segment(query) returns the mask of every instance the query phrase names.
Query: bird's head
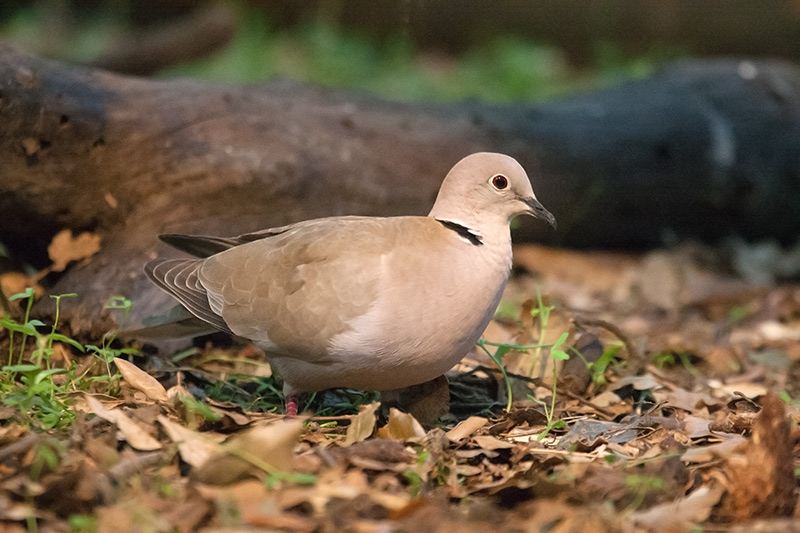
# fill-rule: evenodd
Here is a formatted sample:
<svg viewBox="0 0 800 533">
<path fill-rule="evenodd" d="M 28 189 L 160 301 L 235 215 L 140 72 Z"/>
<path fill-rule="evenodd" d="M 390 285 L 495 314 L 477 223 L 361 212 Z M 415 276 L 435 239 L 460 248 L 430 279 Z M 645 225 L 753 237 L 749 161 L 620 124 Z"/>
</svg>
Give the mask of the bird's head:
<svg viewBox="0 0 800 533">
<path fill-rule="evenodd" d="M 476 230 L 487 222 L 502 221 L 506 224 L 516 216 L 526 214 L 543 220 L 555 228 L 556 224 L 555 217 L 536 199 L 529 179 L 525 171 L 517 161 L 511 157 L 496 153 L 481 152 L 467 156 L 457 163 L 446 176 L 439 191 L 436 201 L 429 215 L 434 218 L 455 222 Z"/>
</svg>

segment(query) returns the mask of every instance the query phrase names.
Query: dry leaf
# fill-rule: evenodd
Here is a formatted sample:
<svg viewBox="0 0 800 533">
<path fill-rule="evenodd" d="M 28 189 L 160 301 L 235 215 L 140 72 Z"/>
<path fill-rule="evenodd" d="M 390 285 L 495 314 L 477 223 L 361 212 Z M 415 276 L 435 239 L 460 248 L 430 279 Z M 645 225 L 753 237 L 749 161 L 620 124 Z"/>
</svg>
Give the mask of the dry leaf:
<svg viewBox="0 0 800 533">
<path fill-rule="evenodd" d="M 715 383 L 716 382 L 712 381 L 708 383 L 712 388 L 713 392 L 718 396 L 735 396 L 740 394 L 747 398 L 754 399 L 766 395 L 770 390 L 768 387 L 760 383 L 747 382 L 720 384 L 718 387 L 714 387 Z"/>
<path fill-rule="evenodd" d="M 112 209 L 116 209 L 119 205 L 119 203 L 112 193 L 108 192 L 107 191 L 104 195 L 104 199 L 106 202 Z"/>
<path fill-rule="evenodd" d="M 293 513 L 284 511 L 278 501 L 278 493 L 268 490 L 263 482 L 255 480 L 244 480 L 228 487 L 217 487 L 206 485 L 198 485 L 198 491 L 207 499 L 219 502 L 228 502 L 235 503 L 237 522 L 242 526 L 253 529 L 245 529 L 245 531 L 288 531 L 309 532 L 317 530 L 316 523 L 311 517 L 306 517 Z"/>
<path fill-rule="evenodd" d="M 44 288 L 38 284 L 36 277 L 30 277 L 18 272 L 5 272 L 0 275 L 0 288 L 5 296 L 9 297 L 13 295 L 25 292 L 25 288 L 32 287 L 34 290 L 34 296 L 37 299 L 43 296 L 45 292 Z"/>
<path fill-rule="evenodd" d="M 393 440 L 402 441 L 407 441 L 423 437 L 425 436 L 425 432 L 421 425 L 412 415 L 400 411 L 392 407 L 390 411 L 388 423 L 377 431 L 377 437 Z"/>
<path fill-rule="evenodd" d="M 484 450 L 488 450 L 507 449 L 514 448 L 515 444 L 501 440 L 491 436 L 484 435 L 482 436 L 476 436 L 472 439 L 480 448 Z"/>
<path fill-rule="evenodd" d="M 608 390 L 603 392 L 592 398 L 592 404 L 599 407 L 608 407 L 612 405 L 618 404 L 621 400 L 620 396 L 613 392 Z"/>
<path fill-rule="evenodd" d="M 395 493 L 375 489 L 369 484 L 366 474 L 361 470 L 354 470 L 343 472 L 332 470 L 320 477 L 314 487 L 291 488 L 279 491 L 276 495 L 282 508 L 287 509 L 306 504 L 311 506 L 313 514 L 319 515 L 324 513 L 328 505 L 333 501 L 351 502 L 355 504 L 367 502 L 373 502 L 391 512 L 401 510 L 412 500 L 407 490 Z M 374 529 L 365 529 L 369 531 Z"/>
<path fill-rule="evenodd" d="M 631 384 L 635 390 L 655 390 L 663 387 L 659 382 L 655 380 L 654 375 L 649 374 L 638 376 L 626 376 L 616 381 L 609 386 L 610 390 L 615 391 Z"/>
<path fill-rule="evenodd" d="M 98 400 L 89 395 L 84 396 L 92 412 L 107 421 L 115 424 L 131 447 L 143 451 L 149 451 L 161 449 L 162 447 L 161 443 L 153 437 L 137 422 L 130 418 L 118 409 L 107 410 Z"/>
<path fill-rule="evenodd" d="M 168 437 L 178 445 L 178 450 L 183 460 L 190 465 L 194 467 L 199 467 L 206 463 L 210 458 L 218 454 L 223 453 L 223 449 L 221 445 L 213 441 L 202 434 L 191 430 L 160 415 L 158 420 Z"/>
<path fill-rule="evenodd" d="M 380 402 L 373 402 L 368 405 L 362 405 L 359 409 L 359 413 L 351 418 L 350 423 L 347 429 L 346 438 L 342 446 L 349 446 L 357 442 L 363 441 L 373 434 L 376 423 L 376 418 L 375 414 L 380 405 Z"/>
<path fill-rule="evenodd" d="M 113 359 L 124 380 L 134 388 L 144 393 L 150 399 L 156 401 L 167 401 L 168 397 L 165 389 L 156 379 L 133 364 L 118 357 Z"/>
<path fill-rule="evenodd" d="M 723 491 L 720 487 L 701 487 L 690 494 L 686 497 L 673 502 L 657 505 L 646 510 L 632 513 L 628 519 L 634 527 L 657 531 L 684 531 L 693 523 L 698 523 L 708 519 L 713 508 L 719 501 Z"/>
<path fill-rule="evenodd" d="M 455 427 L 446 433 L 445 436 L 452 442 L 457 443 L 470 436 L 487 424 L 488 420 L 485 418 L 476 416 L 472 416 L 467 419 L 462 421 Z"/>
<path fill-rule="evenodd" d="M 269 424 L 253 427 L 234 437 L 223 445 L 223 453 L 214 456 L 192 472 L 194 478 L 200 482 L 212 484 L 227 484 L 238 480 L 253 471 L 276 471 L 285 472 L 291 469 L 294 448 L 304 427 L 305 420 L 300 417 L 289 420 L 279 420 Z"/>
<path fill-rule="evenodd" d="M 722 441 L 718 443 L 709 445 L 697 446 L 687 449 L 681 456 L 682 461 L 686 463 L 706 463 L 716 460 L 721 457 L 728 457 L 746 443 L 747 439 L 740 435 L 729 435 Z M 720 438 L 725 436 L 717 435 Z"/>
<path fill-rule="evenodd" d="M 65 229 L 56 234 L 48 247 L 48 254 L 53 263 L 51 270 L 58 272 L 64 270 L 71 261 L 75 261 L 90 257 L 99 251 L 101 239 L 99 235 L 87 232 L 82 233 L 74 238 L 70 229 Z"/>
</svg>

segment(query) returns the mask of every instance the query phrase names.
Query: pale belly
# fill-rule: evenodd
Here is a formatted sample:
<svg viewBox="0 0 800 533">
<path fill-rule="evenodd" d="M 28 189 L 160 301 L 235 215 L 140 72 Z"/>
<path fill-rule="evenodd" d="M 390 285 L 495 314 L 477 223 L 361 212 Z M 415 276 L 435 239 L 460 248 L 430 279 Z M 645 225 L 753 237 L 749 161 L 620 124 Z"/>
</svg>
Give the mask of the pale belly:
<svg viewBox="0 0 800 533">
<path fill-rule="evenodd" d="M 413 308 L 395 306 L 393 313 L 370 313 L 354 321 L 352 330 L 332 340 L 329 353 L 313 362 L 305 361 L 300 353 L 296 357 L 271 356 L 270 363 L 285 380 L 287 392 L 307 392 L 339 387 L 367 390 L 390 390 L 418 384 L 431 380 L 447 372 L 473 348 L 496 310 L 505 282 L 505 277 L 493 287 L 471 287 L 492 295 L 477 305 L 476 298 L 469 294 L 457 292 L 446 297 L 432 298 L 433 305 Z"/>
</svg>

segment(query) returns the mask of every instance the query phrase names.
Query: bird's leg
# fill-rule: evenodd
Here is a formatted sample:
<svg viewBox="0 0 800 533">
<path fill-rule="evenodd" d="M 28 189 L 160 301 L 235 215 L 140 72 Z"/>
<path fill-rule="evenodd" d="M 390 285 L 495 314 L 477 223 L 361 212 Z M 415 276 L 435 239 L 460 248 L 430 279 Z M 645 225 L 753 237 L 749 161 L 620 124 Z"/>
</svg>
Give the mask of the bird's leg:
<svg viewBox="0 0 800 533">
<path fill-rule="evenodd" d="M 294 394 L 286 395 L 285 402 L 285 414 L 289 417 L 293 417 L 297 415 L 298 411 L 298 403 L 299 399 L 298 395 Z"/>
</svg>

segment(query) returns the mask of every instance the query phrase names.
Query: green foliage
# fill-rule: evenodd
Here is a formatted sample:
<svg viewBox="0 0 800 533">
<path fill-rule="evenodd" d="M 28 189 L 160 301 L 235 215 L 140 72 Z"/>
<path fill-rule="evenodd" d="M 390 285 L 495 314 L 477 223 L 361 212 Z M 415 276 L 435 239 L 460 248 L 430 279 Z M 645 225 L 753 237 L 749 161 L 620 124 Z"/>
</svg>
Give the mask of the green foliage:
<svg viewBox="0 0 800 533">
<path fill-rule="evenodd" d="M 38 331 L 46 327 L 42 321 L 30 319 L 30 312 L 34 299 L 33 289 L 28 289 L 24 292 L 11 296 L 8 301 L 25 300 L 22 322 L 18 322 L 9 315 L 0 318 L 0 330 L 5 329 L 8 335 L 8 364 L 4 365 L 0 377 L 0 394 L 3 404 L 13 406 L 23 423 L 42 430 L 57 429 L 67 427 L 75 421 L 75 414 L 71 407 L 70 397 L 74 392 L 86 390 L 99 379 L 88 376 L 89 368 L 78 376 L 76 363 L 72 361 L 65 367 L 53 367 L 53 357 L 55 353 L 54 343 L 60 343 L 83 353 L 87 349 L 77 341 L 58 332 L 62 299 L 77 296 L 69 293 L 52 297 L 56 303 L 54 321 L 47 334 Z M 106 307 L 112 309 L 125 309 L 125 318 L 130 308 L 130 302 L 122 298 L 113 298 Z M 26 359 L 29 339 L 34 339 L 34 345 Z M 130 349 L 120 349 L 115 353 L 131 353 Z M 102 379 L 110 382 L 110 375 Z M 19 346 L 14 345 L 19 336 Z"/>
<path fill-rule="evenodd" d="M 75 514 L 70 516 L 68 520 L 71 533 L 95 533 L 97 530 L 97 519 L 89 515 L 79 514 Z"/>
<path fill-rule="evenodd" d="M 185 76 L 229 81 L 252 82 L 278 76 L 330 86 L 355 88 L 372 92 L 387 98 L 408 101 L 452 101 L 478 99 L 489 102 L 538 101 L 587 89 L 606 86 L 621 79 L 646 76 L 661 62 L 682 55 L 679 50 L 659 49 L 631 60 L 616 43 L 597 42 L 591 63 L 579 69 L 569 64 L 564 54 L 554 47 L 512 36 L 499 36 L 491 40 L 477 41 L 458 58 L 438 52 L 419 51 L 409 37 L 400 31 L 375 42 L 353 30 L 343 30 L 323 18 L 289 29 L 278 29 L 261 10 L 244 2 L 234 2 L 239 10 L 239 26 L 230 44 L 213 56 L 170 68 L 160 74 L 167 77 Z M 118 36 L 131 32 L 126 9 L 94 10 L 80 19 L 76 31 L 52 35 L 42 40 L 50 22 L 44 11 L 35 5 L 19 10 L 0 29 L 6 38 L 42 55 L 82 62 L 90 61 L 118 43 Z"/>
<path fill-rule="evenodd" d="M 401 473 L 408 483 L 408 489 L 411 496 L 415 497 L 419 496 L 424 486 L 424 482 L 425 480 L 422 473 L 430 455 L 429 451 L 422 447 L 416 449 L 416 465 L 412 468 L 408 468 Z"/>
<path fill-rule="evenodd" d="M 259 412 L 282 411 L 284 404 L 284 398 L 282 392 L 282 381 L 275 375 L 268 377 L 257 377 L 248 375 L 234 374 L 224 380 L 219 380 L 209 385 L 205 390 L 206 394 L 212 399 L 222 402 L 232 402 L 240 406 L 247 411 Z M 379 393 L 372 391 L 362 391 L 347 389 L 332 389 L 319 393 L 314 393 L 304 403 L 307 410 L 314 412 L 316 416 L 336 416 L 352 414 L 358 412 L 358 407 L 378 400 Z"/>
<path fill-rule="evenodd" d="M 552 381 L 551 402 L 549 406 L 543 401 L 530 395 L 527 397 L 542 406 L 545 412 L 546 422 L 546 426 L 537 436 L 537 440 L 541 441 L 551 430 L 564 428 L 565 424 L 563 420 L 554 420 L 555 404 L 557 396 L 557 368 L 555 364 L 552 365 Z M 561 347 L 567 339 L 568 333 L 564 332 L 555 343 L 551 346 L 550 351 L 551 356 L 554 362 L 559 360 L 563 361 L 569 359 L 569 355 Z"/>
<path fill-rule="evenodd" d="M 3 404 L 15 407 L 17 411 L 31 423 L 35 422 L 43 429 L 61 428 L 70 425 L 74 420 L 75 416 L 66 399 L 66 391 L 54 381 L 53 376 L 67 372 L 63 369 L 52 369 L 46 370 L 32 364 L 24 364 L 3 367 L 3 372 L 10 378 L 14 377 L 15 381 L 3 383 Z"/>
<path fill-rule="evenodd" d="M 545 339 L 546 335 L 551 311 L 554 310 L 554 306 L 545 306 L 541 296 L 541 292 L 537 287 L 536 291 L 537 303 L 537 307 L 531 309 L 530 313 L 533 318 L 539 320 L 540 326 L 540 338 Z M 542 356 L 542 347 L 538 346 L 536 349 L 536 356 L 532 362 L 528 375 L 533 378 L 536 359 L 539 359 L 541 363 L 542 373 L 543 373 L 546 366 L 544 358 Z"/>
<path fill-rule="evenodd" d="M 0 318 L 0 326 L 8 331 L 9 342 L 8 365 L 11 365 L 13 361 L 15 333 L 22 333 L 22 340 L 18 359 L 18 363 L 21 363 L 24 352 L 25 344 L 28 336 L 32 336 L 37 334 L 36 327 L 43 324 L 39 321 L 30 321 L 30 311 L 34 297 L 34 293 L 33 289 L 29 287 L 22 293 L 12 295 L 8 300 L 13 301 L 25 298 L 28 299 L 25 309 L 24 319 L 22 324 L 17 323 L 10 315 L 10 314 Z"/>
<path fill-rule="evenodd" d="M 691 361 L 691 356 L 685 352 L 660 352 L 653 355 L 654 362 L 659 369 L 661 369 L 675 365 L 679 363 L 683 366 L 685 370 L 695 377 L 701 376 L 700 372 Z"/>
<path fill-rule="evenodd" d="M 45 439 L 38 442 L 35 446 L 33 460 L 31 464 L 30 477 L 33 481 L 40 481 L 43 474 L 50 472 L 54 472 L 58 467 L 61 461 L 61 457 L 66 447 L 64 443 L 56 439 Z"/>
<path fill-rule="evenodd" d="M 503 376 L 508 398 L 506 408 L 509 412 L 513 400 L 511 384 L 506 369 L 502 362 L 503 357 L 512 350 L 521 351 L 536 350 L 536 358 L 542 359 L 543 355 L 548 353 L 553 360 L 552 371 L 552 392 L 550 404 L 529 395 L 528 398 L 542 406 L 544 410 L 546 419 L 546 428 L 537 436 L 538 440 L 543 439 L 550 431 L 564 427 L 564 421 L 554 419 L 555 403 L 557 396 L 557 371 L 556 362 L 566 360 L 570 357 L 566 350 L 572 349 L 564 344 L 569 334 L 564 331 L 554 344 L 539 343 L 526 345 L 503 343 L 493 343 L 482 339 L 478 340 L 478 345 L 492 360 L 498 367 Z M 537 306 L 530 311 L 531 316 L 539 321 L 540 338 L 544 338 L 547 330 L 550 314 L 554 307 L 545 305 L 541 296 L 541 292 L 537 288 Z M 492 353 L 487 347 L 493 345 L 496 349 Z M 529 374 L 531 377 L 535 369 L 532 364 Z M 543 368 L 547 365 L 542 361 Z"/>
<path fill-rule="evenodd" d="M 751 315 L 753 311 L 750 304 L 747 305 L 742 305 L 731 308 L 728 314 L 731 325 L 735 325 L 741 322 Z"/>
<path fill-rule="evenodd" d="M 51 368 L 51 358 L 54 352 L 53 343 L 57 341 L 74 346 L 81 346 L 75 340 L 56 333 L 59 318 L 61 297 L 67 297 L 72 295 L 63 295 L 56 298 L 56 318 L 50 333 L 46 335 L 40 334 L 36 328 L 45 326 L 41 321 L 30 319 L 30 312 L 34 299 L 33 289 L 28 288 L 25 292 L 13 295 L 9 298 L 10 302 L 25 299 L 23 323 L 19 323 L 9 316 L 0 319 L 0 326 L 8 332 L 9 345 L 8 364 L 3 367 L 0 388 L 4 404 L 13 406 L 26 421 L 43 429 L 48 429 L 64 427 L 72 423 L 75 417 L 66 400 L 68 390 L 54 379 L 57 375 L 68 374 L 68 370 L 63 368 Z M 25 363 L 24 359 L 28 338 L 36 338 L 36 346 L 31 355 L 29 363 Z M 16 364 L 13 364 L 15 334 L 21 334 L 21 339 Z"/>
<path fill-rule="evenodd" d="M 280 384 L 275 377 L 264 378 L 238 374 L 234 374 L 225 379 L 214 382 L 204 390 L 209 397 L 219 402 L 233 402 L 241 407 L 246 411 L 259 412 L 278 411 L 283 407 L 283 399 L 280 389 Z"/>
<path fill-rule="evenodd" d="M 435 61 L 416 50 L 413 43 L 399 35 L 387 38 L 383 44 L 373 43 L 355 33 L 345 33 L 320 20 L 289 31 L 276 31 L 256 10 L 246 10 L 247 15 L 230 45 L 214 57 L 171 68 L 161 74 L 168 76 L 188 76 L 223 80 L 254 81 L 279 76 L 330 86 L 360 88 L 395 100 L 453 101 L 474 98 L 495 102 L 539 100 L 568 91 L 571 84 L 563 59 L 554 49 L 515 38 L 501 38 L 482 46 L 476 47 L 457 60 L 438 55 Z"/>
<path fill-rule="evenodd" d="M 605 385 L 606 381 L 605 374 L 609 367 L 619 365 L 621 361 L 618 356 L 624 346 L 622 343 L 608 345 L 597 361 L 591 362 L 586 360 L 581 352 L 571 347 L 570 351 L 582 360 L 591 373 L 592 382 L 597 386 Z"/>
<path fill-rule="evenodd" d="M 629 510 L 634 510 L 640 507 L 648 495 L 652 493 L 657 493 L 664 492 L 666 489 L 664 480 L 658 477 L 650 475 L 629 475 L 625 477 L 625 487 L 633 494 L 634 498 L 633 502 L 629 505 Z"/>
<path fill-rule="evenodd" d="M 133 355 L 138 354 L 138 350 L 131 348 L 113 348 L 112 345 L 118 333 L 123 327 L 129 315 L 133 303 L 125 297 L 117 296 L 111 297 L 103 309 L 122 311 L 122 316 L 119 322 L 119 328 L 106 333 L 103 337 L 101 346 L 90 345 L 86 345 L 87 351 L 95 356 L 105 364 L 107 373 L 110 379 L 113 375 L 110 365 L 114 358 L 126 355 Z"/>
<path fill-rule="evenodd" d="M 337 416 L 358 413 L 359 406 L 369 404 L 375 401 L 379 401 L 380 393 L 373 391 L 364 391 L 349 389 L 332 389 L 321 393 L 317 393 L 311 396 L 307 403 L 307 409 L 315 413 L 316 416 Z"/>
<path fill-rule="evenodd" d="M 208 405 L 201 401 L 190 395 L 183 395 L 179 397 L 180 401 L 184 406 L 186 410 L 186 418 L 191 419 L 196 415 L 202 417 L 203 420 L 208 421 L 219 421 L 223 416 L 212 410 Z"/>
<path fill-rule="evenodd" d="M 512 389 L 510 380 L 502 360 L 507 353 L 513 349 L 518 349 L 515 345 L 505 344 L 498 344 L 492 343 L 483 339 L 479 339 L 477 344 L 492 360 L 495 363 L 502 374 L 506 390 L 507 398 L 506 411 L 510 411 L 513 399 Z M 494 352 L 489 351 L 488 346 L 495 346 L 496 348 Z"/>
<path fill-rule="evenodd" d="M 795 408 L 800 407 L 800 401 L 793 399 L 789 393 L 785 390 L 781 390 L 778 394 L 782 401 L 784 401 L 787 405 L 787 406 Z M 794 421 L 793 419 L 793 423 L 797 423 Z"/>
<path fill-rule="evenodd" d="M 654 362 L 657 368 L 662 369 L 666 367 L 674 365 L 676 361 L 675 355 L 671 353 L 667 352 L 660 352 L 653 355 Z"/>
</svg>

